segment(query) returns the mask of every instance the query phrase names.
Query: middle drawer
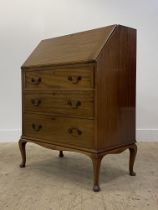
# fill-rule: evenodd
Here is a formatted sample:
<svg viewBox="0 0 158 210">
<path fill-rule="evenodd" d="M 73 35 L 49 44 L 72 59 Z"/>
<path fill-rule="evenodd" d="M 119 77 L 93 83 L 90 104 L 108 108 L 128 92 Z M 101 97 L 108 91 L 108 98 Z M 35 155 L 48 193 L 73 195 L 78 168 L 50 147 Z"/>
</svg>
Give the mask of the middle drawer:
<svg viewBox="0 0 158 210">
<path fill-rule="evenodd" d="M 40 91 L 40 93 L 30 92 L 25 92 L 24 97 L 24 112 L 33 112 L 46 113 L 50 114 L 51 113 L 59 115 L 65 115 L 77 117 L 93 118 L 94 116 L 94 94 L 93 90 L 91 91 L 74 91 L 76 92 L 70 91 L 62 91 L 44 92 Z"/>
</svg>

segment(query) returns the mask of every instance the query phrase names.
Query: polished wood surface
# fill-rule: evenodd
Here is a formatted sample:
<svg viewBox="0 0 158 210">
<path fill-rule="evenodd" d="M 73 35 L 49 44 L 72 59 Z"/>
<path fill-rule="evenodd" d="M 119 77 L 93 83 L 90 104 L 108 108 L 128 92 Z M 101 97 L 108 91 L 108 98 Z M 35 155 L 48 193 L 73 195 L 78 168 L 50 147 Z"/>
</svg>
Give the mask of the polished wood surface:
<svg viewBox="0 0 158 210">
<path fill-rule="evenodd" d="M 19 142 L 19 146 L 22 157 L 21 167 L 25 167 L 26 157 L 26 153 L 25 148 L 26 142 L 32 142 L 51 149 L 59 150 L 59 157 L 63 157 L 63 151 L 76 151 L 87 155 L 91 158 L 93 165 L 93 177 L 94 182 L 93 189 L 96 193 L 100 190 L 99 181 L 100 168 L 102 158 L 108 154 L 118 154 L 129 148 L 130 153 L 129 164 L 129 174 L 132 176 L 136 175 L 133 169 L 137 151 L 135 135 L 135 102 L 136 80 L 136 30 L 131 28 L 118 25 L 111 26 L 57 38 L 42 41 L 22 67 L 22 135 Z"/>
<path fill-rule="evenodd" d="M 25 114 L 24 117 L 24 128 L 23 132 L 24 136 L 32 137 L 33 138 L 40 139 L 45 142 L 51 143 L 56 142 L 61 143 L 59 142 L 64 143 L 68 145 L 76 145 L 82 147 L 94 148 L 94 136 L 93 132 L 94 128 L 94 124 L 93 120 L 81 119 L 76 118 L 56 117 L 40 115 L 32 114 Z"/>
<path fill-rule="evenodd" d="M 27 90 L 24 95 L 24 112 L 31 112 L 40 113 L 60 115 L 61 115 L 84 118 L 94 118 L 94 91 L 61 91 L 39 92 L 39 90 L 36 94 L 34 91 L 28 92 Z"/>
<path fill-rule="evenodd" d="M 94 60 L 97 56 L 112 32 L 115 29 L 116 25 L 111 25 L 113 26 L 110 26 L 88 31 L 74 34 L 64 36 L 51 39 L 42 40 L 40 43 L 23 65 L 23 67 L 25 67 L 29 68 L 35 66 L 45 66 L 62 64 L 77 63 L 81 63 Z"/>
<path fill-rule="evenodd" d="M 93 66 L 91 65 L 85 65 L 84 67 L 76 68 L 78 67 L 70 68 L 57 68 L 50 70 L 52 69 L 47 70 L 47 67 L 43 72 L 43 69 L 34 70 L 25 72 L 25 84 L 24 88 L 27 89 L 31 89 L 35 90 L 35 89 L 39 90 L 46 89 L 76 89 L 89 88 L 93 88 Z"/>
<path fill-rule="evenodd" d="M 109 148 L 113 146 L 126 144 L 131 143 L 135 143 L 135 107 L 136 67 L 136 31 L 137 30 L 121 26 L 117 26 L 117 28 L 108 41 L 106 45 L 102 50 L 97 60 L 96 66 L 97 70 L 96 78 L 96 113 L 97 117 L 96 126 L 97 149 Z"/>
</svg>

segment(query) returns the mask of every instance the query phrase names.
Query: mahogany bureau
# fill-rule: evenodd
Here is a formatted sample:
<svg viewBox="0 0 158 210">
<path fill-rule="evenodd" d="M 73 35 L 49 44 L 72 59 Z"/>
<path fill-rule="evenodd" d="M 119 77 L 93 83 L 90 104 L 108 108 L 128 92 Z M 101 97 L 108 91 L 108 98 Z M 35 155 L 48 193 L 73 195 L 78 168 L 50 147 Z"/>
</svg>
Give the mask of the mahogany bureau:
<svg viewBox="0 0 158 210">
<path fill-rule="evenodd" d="M 59 157 L 63 157 L 63 151 L 74 151 L 82 153 L 89 156 L 93 162 L 94 180 L 93 191 L 100 191 L 99 182 L 99 175 L 101 160 L 105 155 L 123 152 L 125 149 L 129 149 L 130 153 L 129 164 L 129 171 L 130 175 L 134 176 L 133 167 L 137 150 L 135 135 L 135 103 L 136 81 L 136 30 L 131 28 L 119 25 L 112 25 L 110 26 L 55 38 L 43 40 L 41 42 L 22 66 L 22 135 L 19 141 L 19 146 L 22 157 L 21 167 L 25 167 L 26 157 L 25 146 L 27 142 L 32 142 L 47 148 L 55 150 L 59 150 Z"/>
</svg>

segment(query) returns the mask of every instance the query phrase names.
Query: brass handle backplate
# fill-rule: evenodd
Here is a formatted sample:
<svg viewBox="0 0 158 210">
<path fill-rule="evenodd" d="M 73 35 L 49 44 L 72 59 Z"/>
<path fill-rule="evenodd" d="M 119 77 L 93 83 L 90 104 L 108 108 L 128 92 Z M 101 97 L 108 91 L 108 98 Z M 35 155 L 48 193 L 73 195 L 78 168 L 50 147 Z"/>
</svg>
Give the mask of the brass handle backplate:
<svg viewBox="0 0 158 210">
<path fill-rule="evenodd" d="M 68 100 L 67 104 L 70 105 L 73 109 L 77 109 L 80 105 L 81 107 L 81 102 L 79 101 L 72 100 Z"/>
<path fill-rule="evenodd" d="M 38 106 L 41 104 L 41 100 L 39 99 L 31 99 L 31 101 L 32 105 L 37 107 Z"/>
<path fill-rule="evenodd" d="M 68 80 L 72 82 L 72 84 L 76 84 L 83 78 L 80 76 L 68 76 Z"/>
<path fill-rule="evenodd" d="M 31 82 L 33 85 L 37 85 L 41 83 L 42 80 L 41 77 L 37 77 L 39 78 L 31 78 Z"/>
<path fill-rule="evenodd" d="M 34 122 L 32 125 L 32 129 L 37 132 L 41 130 L 42 129 L 42 125 L 36 125 Z"/>
<path fill-rule="evenodd" d="M 73 136 L 80 136 L 82 133 L 82 131 L 77 128 L 73 127 L 68 129 L 68 133 L 72 135 Z"/>
</svg>

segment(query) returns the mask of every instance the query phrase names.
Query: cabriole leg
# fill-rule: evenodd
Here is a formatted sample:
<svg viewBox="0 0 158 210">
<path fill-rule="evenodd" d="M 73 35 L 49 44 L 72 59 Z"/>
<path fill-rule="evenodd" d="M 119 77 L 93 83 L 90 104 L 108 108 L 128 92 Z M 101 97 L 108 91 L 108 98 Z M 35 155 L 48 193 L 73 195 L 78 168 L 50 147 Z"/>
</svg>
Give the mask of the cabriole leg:
<svg viewBox="0 0 158 210">
<path fill-rule="evenodd" d="M 59 156 L 60 158 L 64 157 L 63 151 L 59 151 Z"/>
<path fill-rule="evenodd" d="M 27 142 L 21 139 L 19 141 L 19 148 L 21 153 L 22 161 L 20 165 L 21 168 L 25 167 L 26 159 L 26 151 L 25 147 Z"/>
<path fill-rule="evenodd" d="M 99 182 L 100 170 L 101 161 L 103 156 L 99 157 L 95 158 L 97 157 L 91 157 L 93 164 L 93 178 L 94 182 L 93 189 L 94 192 L 99 192 L 100 190 Z"/>
<path fill-rule="evenodd" d="M 129 173 L 131 176 L 135 176 L 136 174 L 133 169 L 136 156 L 137 152 L 137 145 L 136 144 L 132 145 L 129 149 L 130 153 L 129 164 Z"/>
</svg>

